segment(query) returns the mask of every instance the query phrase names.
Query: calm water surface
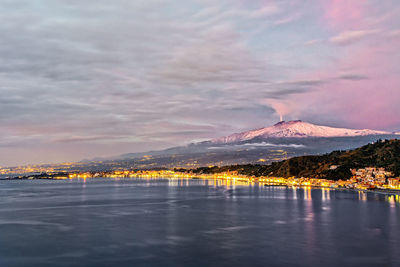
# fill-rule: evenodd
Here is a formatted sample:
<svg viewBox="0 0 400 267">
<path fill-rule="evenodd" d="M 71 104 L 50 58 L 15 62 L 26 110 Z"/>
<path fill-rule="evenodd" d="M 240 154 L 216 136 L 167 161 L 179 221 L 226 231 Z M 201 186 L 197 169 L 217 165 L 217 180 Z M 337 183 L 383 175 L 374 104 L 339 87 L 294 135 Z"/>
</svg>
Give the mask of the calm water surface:
<svg viewBox="0 0 400 267">
<path fill-rule="evenodd" d="M 153 179 L 93 179 L 54 181 L 37 180 L 15 181 L 0 181 L 0 266 L 209 266 L 400 266 L 400 198 L 381 194 L 321 189 L 296 189 L 280 187 L 265 187 L 257 184 L 249 185 L 228 184 L 220 181 Z"/>
</svg>

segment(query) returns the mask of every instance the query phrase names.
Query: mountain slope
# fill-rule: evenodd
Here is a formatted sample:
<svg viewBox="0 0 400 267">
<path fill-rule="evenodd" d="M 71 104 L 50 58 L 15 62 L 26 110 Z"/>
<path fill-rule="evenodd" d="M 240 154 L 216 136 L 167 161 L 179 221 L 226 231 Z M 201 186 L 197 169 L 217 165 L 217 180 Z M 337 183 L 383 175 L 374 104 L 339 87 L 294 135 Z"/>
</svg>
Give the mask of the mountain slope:
<svg viewBox="0 0 400 267">
<path fill-rule="evenodd" d="M 391 139 L 399 137 L 393 133 L 369 130 L 357 130 L 320 126 L 300 121 L 291 121 L 289 122 L 281 122 L 273 126 L 243 133 L 220 139 L 202 142 L 156 151 L 149 151 L 142 153 L 130 153 L 108 158 L 99 159 L 85 162 L 88 168 L 108 169 L 112 166 L 116 168 L 137 168 L 141 169 L 152 168 L 172 168 L 176 167 L 191 168 L 214 165 L 219 166 L 238 164 L 261 164 L 265 165 L 293 157 L 307 155 L 321 155 L 336 150 L 342 150 L 353 149 L 375 141 L 379 139 Z"/>
<path fill-rule="evenodd" d="M 351 177 L 350 168 L 363 168 L 371 166 L 378 167 L 383 167 L 387 170 L 393 172 L 396 176 L 400 176 L 400 140 L 394 139 L 392 140 L 380 141 L 349 151 L 336 151 L 320 156 L 308 156 L 294 157 L 284 161 L 273 163 L 269 165 L 238 165 L 221 167 L 203 168 L 194 169 L 194 172 L 213 173 L 227 171 L 237 171 L 242 174 L 260 176 L 292 177 L 290 176 L 301 177 L 305 177 L 324 178 L 336 180 L 341 179 L 347 179 Z M 330 170 L 331 165 L 336 165 L 340 167 L 334 170 Z"/>
<path fill-rule="evenodd" d="M 370 130 L 368 129 L 358 130 L 354 129 L 338 128 L 316 125 L 298 120 L 297 121 L 281 122 L 269 127 L 234 134 L 212 140 L 213 143 L 231 143 L 249 140 L 256 138 L 295 138 L 318 137 L 349 137 L 356 136 L 379 135 L 386 135 L 395 134 L 390 132 Z"/>
</svg>

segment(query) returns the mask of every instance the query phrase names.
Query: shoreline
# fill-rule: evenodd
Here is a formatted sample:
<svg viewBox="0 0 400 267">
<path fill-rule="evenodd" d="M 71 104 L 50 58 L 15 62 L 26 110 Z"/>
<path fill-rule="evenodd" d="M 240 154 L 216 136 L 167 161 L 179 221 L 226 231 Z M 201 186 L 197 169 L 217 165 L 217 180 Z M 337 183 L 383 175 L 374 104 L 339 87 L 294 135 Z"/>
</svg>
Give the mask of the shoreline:
<svg viewBox="0 0 400 267">
<path fill-rule="evenodd" d="M 283 182 L 277 183 L 271 183 L 260 181 L 251 177 L 230 178 L 220 177 L 201 177 L 201 175 L 189 176 L 190 175 L 174 176 L 169 176 L 165 175 L 155 176 L 153 175 L 149 176 L 143 175 L 127 176 L 129 177 L 123 176 L 111 177 L 107 176 L 89 177 L 79 177 L 75 178 L 63 177 L 51 176 L 49 175 L 47 176 L 34 177 L 30 176 L 28 177 L 24 176 L 14 177 L 0 178 L 0 181 L 8 181 L 19 180 L 23 181 L 28 180 L 62 180 L 85 179 L 94 179 L 98 178 L 109 179 L 124 179 L 128 178 L 151 179 L 179 179 L 202 180 L 218 180 L 239 182 L 248 183 L 257 183 L 265 187 L 272 187 L 301 188 L 322 189 L 326 189 L 348 191 L 382 194 L 385 195 L 400 195 L 400 190 L 392 189 L 363 189 L 340 187 L 334 187 L 318 185 L 314 185 L 288 184 Z"/>
</svg>

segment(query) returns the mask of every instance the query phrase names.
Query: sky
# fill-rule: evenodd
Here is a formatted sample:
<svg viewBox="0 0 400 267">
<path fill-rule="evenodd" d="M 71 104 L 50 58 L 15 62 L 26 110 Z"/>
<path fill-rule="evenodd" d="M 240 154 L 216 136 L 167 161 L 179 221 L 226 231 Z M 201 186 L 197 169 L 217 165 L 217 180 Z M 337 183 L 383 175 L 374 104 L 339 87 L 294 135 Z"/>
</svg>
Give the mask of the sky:
<svg viewBox="0 0 400 267">
<path fill-rule="evenodd" d="M 71 161 L 165 148 L 213 138 L 245 130 L 269 126 L 279 121 L 281 114 L 285 120 L 298 119 L 322 125 L 400 131 L 400 0 L 308 0 L 135 0 L 86 0 L 0 0 L 0 166 Z"/>
</svg>

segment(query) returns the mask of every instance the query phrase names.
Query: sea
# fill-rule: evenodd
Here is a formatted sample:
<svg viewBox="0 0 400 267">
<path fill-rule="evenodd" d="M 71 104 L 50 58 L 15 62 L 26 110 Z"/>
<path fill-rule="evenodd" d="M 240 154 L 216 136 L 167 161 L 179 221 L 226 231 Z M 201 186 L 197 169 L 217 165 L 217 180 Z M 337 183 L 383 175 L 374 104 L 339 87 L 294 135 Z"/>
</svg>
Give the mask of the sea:
<svg viewBox="0 0 400 267">
<path fill-rule="evenodd" d="M 345 190 L 281 187 L 265 186 L 261 184 L 218 180 L 150 178 L 98 178 L 94 179 L 52 180 L 0 180 L 0 266 L 149 266 L 156 267 L 183 266 L 188 267 L 239 266 L 400 266 L 400 197 L 396 195 Z"/>
</svg>

